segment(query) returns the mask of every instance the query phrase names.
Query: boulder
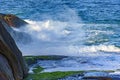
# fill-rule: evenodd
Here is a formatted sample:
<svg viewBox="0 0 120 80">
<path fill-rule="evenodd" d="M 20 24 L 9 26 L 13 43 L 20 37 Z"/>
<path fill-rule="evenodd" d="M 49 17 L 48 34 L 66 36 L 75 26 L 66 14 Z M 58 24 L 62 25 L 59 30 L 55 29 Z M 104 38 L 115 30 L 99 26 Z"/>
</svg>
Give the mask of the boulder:
<svg viewBox="0 0 120 80">
<path fill-rule="evenodd" d="M 8 61 L 5 56 L 4 56 L 0 54 L 0 67 L 1 65 L 0 70 L 0 80 L 15 80 L 13 75 L 12 70 L 8 62 Z"/>
<path fill-rule="evenodd" d="M 0 19 L 4 20 L 10 27 L 20 28 L 19 27 L 27 25 L 28 23 L 16 16 L 12 14 L 4 14 L 0 13 Z"/>
<path fill-rule="evenodd" d="M 28 69 L 27 65 L 24 60 L 22 56 L 22 53 L 21 52 L 16 45 L 15 41 L 13 39 L 9 33 L 6 29 L 5 27 L 7 26 L 1 22 L 0 23 L 0 80 L 22 80 L 28 73 Z"/>
<path fill-rule="evenodd" d="M 25 27 L 28 23 L 16 16 L 11 14 L 4 14 L 0 13 L 0 21 L 1 21 L 4 26 L 5 24 L 5 27 L 12 37 L 14 38 L 15 42 L 25 44 L 30 43 L 32 40 L 29 34 L 28 34 L 24 32 L 15 31 L 13 28 L 15 28 L 19 29 L 19 28 L 24 26 Z"/>
</svg>

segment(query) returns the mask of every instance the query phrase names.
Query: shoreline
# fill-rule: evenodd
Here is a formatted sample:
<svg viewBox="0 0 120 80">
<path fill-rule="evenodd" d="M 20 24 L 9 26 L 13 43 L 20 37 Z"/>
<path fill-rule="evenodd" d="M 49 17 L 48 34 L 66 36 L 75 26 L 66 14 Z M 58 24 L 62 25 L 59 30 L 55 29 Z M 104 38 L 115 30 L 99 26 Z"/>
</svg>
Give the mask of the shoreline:
<svg viewBox="0 0 120 80">
<path fill-rule="evenodd" d="M 116 78 L 116 74 L 117 75 L 120 75 L 120 70 L 116 71 L 110 70 L 84 70 L 74 71 L 76 70 L 72 71 L 58 71 L 48 72 L 44 72 L 45 68 L 44 68 L 39 65 L 37 64 L 39 63 L 35 63 L 28 66 L 33 68 L 29 70 L 31 70 L 31 71 L 26 79 L 23 80 L 27 80 L 33 79 L 40 80 L 38 79 L 42 80 L 46 80 L 44 79 L 49 80 L 68 80 L 73 79 L 78 80 L 79 77 L 80 78 L 92 78 L 92 76 L 88 77 L 85 77 L 86 74 L 91 74 L 89 75 L 93 74 L 91 75 L 97 75 L 108 74 L 108 76 L 106 77 L 103 76 L 102 78 L 106 78 L 106 80 L 108 79 L 113 80 L 119 80 L 120 78 L 117 76 Z M 58 60 L 58 61 L 64 58 L 53 58 L 57 56 L 52 57 L 54 56 L 50 57 L 52 56 L 31 56 L 27 57 L 29 56 L 25 57 L 28 58 L 31 60 L 34 59 L 32 60 L 37 60 L 41 59 L 42 61 L 49 60 L 49 61 L 52 60 Z M 99 78 L 100 78 L 102 77 L 96 76 L 94 77 Z M 117 77 L 119 79 L 116 79 Z M 82 79 L 79 79 L 80 80 Z"/>
</svg>

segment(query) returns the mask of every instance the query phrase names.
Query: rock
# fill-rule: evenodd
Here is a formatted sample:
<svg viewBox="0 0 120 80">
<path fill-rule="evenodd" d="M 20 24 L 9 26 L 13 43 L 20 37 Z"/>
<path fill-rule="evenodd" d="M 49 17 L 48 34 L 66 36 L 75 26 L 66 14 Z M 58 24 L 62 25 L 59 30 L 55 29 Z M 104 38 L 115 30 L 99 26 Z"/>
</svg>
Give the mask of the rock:
<svg viewBox="0 0 120 80">
<path fill-rule="evenodd" d="M 28 69 L 27 65 L 24 60 L 22 56 L 22 53 L 21 52 L 16 45 L 13 39 L 8 32 L 5 27 L 7 27 L 6 25 L 1 22 L 0 23 L 0 80 L 21 80 L 28 74 Z M 4 63 L 6 64 L 3 64 Z M 14 76 L 14 79 L 13 78 Z"/>
<path fill-rule="evenodd" d="M 0 13 L 0 18 L 5 21 L 8 25 L 12 27 L 19 28 L 19 27 L 27 25 L 28 23 L 16 16 L 12 14 L 4 14 Z"/>
<path fill-rule="evenodd" d="M 14 78 L 11 67 L 10 66 L 7 59 L 6 60 L 6 56 L 5 58 L 4 56 L 0 54 L 0 67 L 1 65 L 0 70 L 0 80 L 14 80 Z"/>
<path fill-rule="evenodd" d="M 0 13 L 0 21 L 1 21 L 4 26 L 5 24 L 5 27 L 12 37 L 14 38 L 15 42 L 25 44 L 29 43 L 33 40 L 32 39 L 29 34 L 28 34 L 24 32 L 15 31 L 12 27 L 19 29 L 19 28 L 24 26 L 25 28 L 25 25 L 29 24 L 28 23 L 14 15 L 10 14 L 4 14 Z M 10 26 L 11 26 L 11 27 L 10 28 Z"/>
</svg>

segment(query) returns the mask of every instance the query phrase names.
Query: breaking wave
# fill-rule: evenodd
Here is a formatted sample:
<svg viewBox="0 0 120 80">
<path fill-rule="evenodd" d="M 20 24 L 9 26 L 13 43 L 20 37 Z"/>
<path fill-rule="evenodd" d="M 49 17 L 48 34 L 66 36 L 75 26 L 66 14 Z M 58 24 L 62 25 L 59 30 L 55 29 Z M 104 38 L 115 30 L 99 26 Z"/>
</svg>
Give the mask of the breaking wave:
<svg viewBox="0 0 120 80">
<path fill-rule="evenodd" d="M 107 31 L 98 29 L 96 30 L 89 28 L 86 29 L 86 27 L 88 27 L 92 26 L 95 28 L 99 27 L 100 26 L 105 28 L 111 26 L 108 24 L 85 24 L 74 22 L 65 22 L 49 20 L 43 21 L 38 21 L 24 20 L 26 21 L 30 24 L 25 27 L 23 27 L 19 29 L 13 29 L 18 32 L 23 32 L 29 34 L 33 41 L 27 44 L 23 44 L 18 42 L 17 43 L 19 47 L 25 56 L 26 55 L 59 55 L 76 56 L 80 56 L 84 53 L 88 53 L 103 52 L 120 52 L 120 48 L 115 46 L 115 45 L 109 43 L 106 38 L 102 37 L 100 35 L 102 34 L 103 36 L 106 35 L 112 35 L 115 33 L 112 31 Z M 92 43 L 92 45 L 85 45 L 89 43 L 89 44 Z M 116 25 L 111 25 L 114 26 L 118 26 Z M 99 38 L 98 39 L 99 35 L 101 37 Z M 99 43 L 101 44 L 96 44 Z M 87 54 L 84 54 L 85 55 Z"/>
</svg>

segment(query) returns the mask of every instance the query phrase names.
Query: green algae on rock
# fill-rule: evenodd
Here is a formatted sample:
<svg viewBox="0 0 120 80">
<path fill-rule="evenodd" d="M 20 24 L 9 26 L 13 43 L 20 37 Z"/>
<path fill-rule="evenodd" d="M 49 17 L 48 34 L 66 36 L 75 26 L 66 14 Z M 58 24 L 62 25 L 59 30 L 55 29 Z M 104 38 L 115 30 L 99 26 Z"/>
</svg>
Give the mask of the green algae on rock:
<svg viewBox="0 0 120 80">
<path fill-rule="evenodd" d="M 25 59 L 29 66 L 30 65 L 37 63 L 37 60 L 60 60 L 67 57 L 68 56 L 60 56 L 52 55 L 54 56 L 50 55 L 45 55 L 47 56 L 24 56 Z"/>
</svg>

